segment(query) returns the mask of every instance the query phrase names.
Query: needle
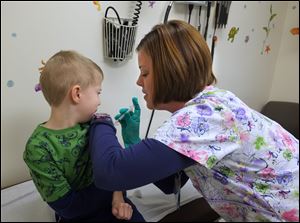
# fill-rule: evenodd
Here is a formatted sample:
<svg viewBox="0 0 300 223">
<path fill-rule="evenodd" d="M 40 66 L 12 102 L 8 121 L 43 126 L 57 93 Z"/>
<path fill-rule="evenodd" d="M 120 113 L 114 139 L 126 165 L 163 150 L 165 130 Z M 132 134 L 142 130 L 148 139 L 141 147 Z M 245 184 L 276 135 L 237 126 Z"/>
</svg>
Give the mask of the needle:
<svg viewBox="0 0 300 223">
<path fill-rule="evenodd" d="M 126 114 L 128 114 L 128 113 L 133 111 L 133 106 L 129 106 L 129 109 L 124 113 L 117 119 L 116 118 L 115 124 L 117 124 L 121 121 L 119 120 L 122 120 Z"/>
</svg>

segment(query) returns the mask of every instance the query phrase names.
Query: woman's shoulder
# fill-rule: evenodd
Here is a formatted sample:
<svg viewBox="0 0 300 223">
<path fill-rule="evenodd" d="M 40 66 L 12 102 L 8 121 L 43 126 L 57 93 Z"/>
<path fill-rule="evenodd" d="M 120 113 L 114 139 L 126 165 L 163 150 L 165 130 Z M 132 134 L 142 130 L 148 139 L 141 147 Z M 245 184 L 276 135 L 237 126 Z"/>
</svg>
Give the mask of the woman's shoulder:
<svg viewBox="0 0 300 223">
<path fill-rule="evenodd" d="M 204 103 L 211 104 L 215 104 L 213 105 L 221 104 L 229 106 L 232 104 L 241 104 L 246 105 L 245 103 L 232 92 L 228 90 L 221 89 L 217 87 L 213 86 L 206 86 L 204 90 L 200 92 L 192 99 L 186 103 L 186 105 L 201 104 L 206 104 Z"/>
</svg>

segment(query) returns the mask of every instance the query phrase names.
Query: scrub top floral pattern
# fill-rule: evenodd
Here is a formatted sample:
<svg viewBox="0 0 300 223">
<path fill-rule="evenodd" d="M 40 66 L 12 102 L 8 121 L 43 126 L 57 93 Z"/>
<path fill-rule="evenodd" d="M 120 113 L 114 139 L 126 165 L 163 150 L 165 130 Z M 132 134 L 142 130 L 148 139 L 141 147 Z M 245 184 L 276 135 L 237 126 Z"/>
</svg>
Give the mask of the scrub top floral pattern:
<svg viewBox="0 0 300 223">
<path fill-rule="evenodd" d="M 162 125 L 156 132 L 154 138 L 180 153 L 195 160 L 197 164 L 185 169 L 185 173 L 189 176 L 194 186 L 203 196 L 220 216 L 227 221 L 299 221 L 299 141 L 276 122 L 250 108 L 232 93 L 213 86 L 208 86 L 194 98 L 186 103 L 184 107 L 172 114 L 171 118 Z"/>
</svg>

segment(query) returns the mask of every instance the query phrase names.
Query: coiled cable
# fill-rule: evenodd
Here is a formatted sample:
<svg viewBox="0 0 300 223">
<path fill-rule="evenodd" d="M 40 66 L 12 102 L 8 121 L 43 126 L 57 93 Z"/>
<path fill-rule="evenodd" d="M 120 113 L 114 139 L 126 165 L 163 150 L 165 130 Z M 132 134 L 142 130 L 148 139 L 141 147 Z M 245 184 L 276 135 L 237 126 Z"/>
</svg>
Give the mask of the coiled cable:
<svg viewBox="0 0 300 223">
<path fill-rule="evenodd" d="M 133 13 L 134 15 L 132 23 L 132 27 L 133 26 L 137 25 L 138 21 L 141 8 L 142 2 L 143 1 L 137 1 L 136 8 L 134 10 L 136 11 Z"/>
</svg>

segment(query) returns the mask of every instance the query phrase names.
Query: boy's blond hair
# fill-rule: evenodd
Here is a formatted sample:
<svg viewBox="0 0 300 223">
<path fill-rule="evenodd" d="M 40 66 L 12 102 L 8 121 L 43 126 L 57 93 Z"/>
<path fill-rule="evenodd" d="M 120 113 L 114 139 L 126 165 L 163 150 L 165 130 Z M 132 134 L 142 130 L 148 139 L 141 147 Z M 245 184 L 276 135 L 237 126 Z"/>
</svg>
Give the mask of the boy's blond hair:
<svg viewBox="0 0 300 223">
<path fill-rule="evenodd" d="M 84 90 L 89 86 L 99 84 L 103 79 L 103 73 L 100 67 L 95 63 L 93 61 L 74 51 L 60 51 L 51 57 L 47 62 L 43 68 L 41 74 L 40 79 L 40 83 L 42 90 L 44 96 L 50 106 L 59 106 L 67 94 L 71 87 L 77 84 Z"/>
</svg>

